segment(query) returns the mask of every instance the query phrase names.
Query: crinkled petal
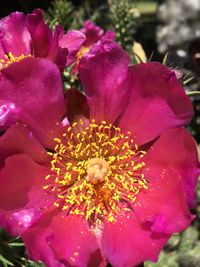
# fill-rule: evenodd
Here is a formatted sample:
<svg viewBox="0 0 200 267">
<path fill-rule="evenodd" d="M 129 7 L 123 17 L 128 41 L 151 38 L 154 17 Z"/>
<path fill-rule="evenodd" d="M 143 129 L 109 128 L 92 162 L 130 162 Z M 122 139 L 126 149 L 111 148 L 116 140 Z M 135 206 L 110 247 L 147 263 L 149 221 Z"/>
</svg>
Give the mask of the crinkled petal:
<svg viewBox="0 0 200 267">
<path fill-rule="evenodd" d="M 55 253 L 56 258 L 60 261 L 64 263 L 68 263 L 72 266 L 83 267 L 92 266 L 90 267 L 95 267 L 99 266 L 102 260 L 102 257 L 95 237 L 90 229 L 87 221 L 80 217 L 75 215 L 67 215 L 69 216 L 63 215 L 64 216 L 60 216 L 54 217 L 51 224 L 52 234 L 49 238 L 49 243 Z"/>
<path fill-rule="evenodd" d="M 0 224 L 8 231 L 12 234 L 17 235 L 24 231 L 27 227 L 28 228 L 44 214 L 49 208 L 53 206 L 52 197 L 48 195 L 42 187 L 47 183 L 45 176 L 49 174 L 50 168 L 46 166 L 37 164 L 26 154 L 21 154 L 19 155 L 14 155 L 7 158 L 5 162 L 5 166 L 1 169 L 0 174 L 1 191 L 0 200 Z"/>
<path fill-rule="evenodd" d="M 69 54 L 67 58 L 66 66 L 68 66 L 72 64 L 75 61 L 76 55 L 79 50 L 85 41 L 86 40 L 86 36 L 80 31 L 74 30 L 70 30 L 72 31 L 67 32 L 67 34 L 62 35 L 59 40 L 59 46 L 63 48 L 67 48 L 69 52 Z"/>
<path fill-rule="evenodd" d="M 23 13 L 18 12 L 12 13 L 8 16 L 0 20 L 0 50 L 3 48 L 4 51 L 0 51 L 0 60 L 2 58 L 3 54 L 7 54 L 11 52 L 15 57 L 22 55 L 22 54 L 27 55 L 31 53 L 31 38 L 25 23 L 26 17 Z"/>
<path fill-rule="evenodd" d="M 4 135 L 0 137 L 0 166 L 7 157 L 16 154 L 26 153 L 35 161 L 41 164 L 45 164 L 49 162 L 49 156 L 48 156 L 46 151 L 37 140 L 32 133 L 25 125 L 18 123 L 12 126 L 6 131 Z"/>
<path fill-rule="evenodd" d="M 1 41 L 0 41 L 0 60 L 5 59 L 5 51 L 4 51 L 4 48 L 1 42 Z M 3 68 L 3 64 L 0 62 L 0 71 Z M 1 38 L 1 37 L 0 37 Z M 1 40 L 1 39 L 0 40 Z"/>
<path fill-rule="evenodd" d="M 120 127 L 125 131 L 130 130 L 135 137 L 137 145 L 144 144 L 154 139 L 160 135 L 163 130 L 174 127 L 181 126 L 189 122 L 193 114 L 192 104 L 188 97 L 185 94 L 184 90 L 180 85 L 176 78 L 175 72 L 158 63 L 147 63 L 145 64 L 140 64 L 130 67 L 130 74 L 132 77 L 132 85 L 130 98 L 125 111 L 120 120 Z"/>
<path fill-rule="evenodd" d="M 107 30 L 109 31 L 106 31 L 104 35 L 102 36 L 101 40 L 107 40 L 105 39 L 115 40 L 116 36 L 115 32 L 111 30 Z"/>
<path fill-rule="evenodd" d="M 117 221 L 113 223 L 107 222 L 104 223 L 104 227 L 102 239 L 102 251 L 104 255 L 113 267 L 132 267 L 137 265 L 147 260 L 156 261 L 158 255 L 160 251 L 166 243 L 170 235 L 160 234 L 153 234 L 148 226 L 142 226 L 138 221 L 136 217 L 133 212 L 125 216 L 118 216 Z"/>
<path fill-rule="evenodd" d="M 94 44 L 100 40 L 104 33 L 103 29 L 102 29 L 98 26 L 93 23 L 92 21 L 88 20 L 84 22 L 84 28 L 80 31 L 85 34 L 86 38 L 86 40 L 84 44 L 86 46 L 90 46 Z"/>
<path fill-rule="evenodd" d="M 33 13 L 27 15 L 27 19 L 26 24 L 27 22 L 27 28 L 31 36 L 32 42 L 32 54 L 36 57 L 47 57 L 49 50 L 50 45 L 52 41 L 52 34 L 47 24 L 45 24 L 43 17 L 42 12 L 40 9 L 36 9 Z"/>
<path fill-rule="evenodd" d="M 73 88 L 68 90 L 67 90 L 65 95 L 67 103 L 68 110 L 67 111 L 67 116 L 71 124 L 74 122 L 77 122 L 81 120 L 87 124 L 88 124 L 89 120 L 89 109 L 85 95 L 78 91 L 77 89 Z"/>
<path fill-rule="evenodd" d="M 27 15 L 27 22 L 26 20 L 28 30 L 31 36 L 32 48 L 32 54 L 36 57 L 47 57 L 53 61 L 57 65 L 61 72 L 64 68 L 66 63 L 66 57 L 68 53 L 68 50 L 59 46 L 59 41 L 60 37 L 63 33 L 63 29 L 60 26 L 56 28 L 54 34 L 52 32 L 48 26 L 45 22 L 43 17 L 42 12 L 40 9 L 36 9 L 32 13 Z"/>
<path fill-rule="evenodd" d="M 144 175 L 148 182 L 148 189 L 140 192 L 133 206 L 133 208 L 139 219 L 142 223 L 148 223 L 152 224 L 152 231 L 162 233 L 172 233 L 181 231 L 188 227 L 194 217 L 189 212 L 187 200 L 190 204 L 194 202 L 195 186 L 197 182 L 198 168 L 198 162 L 194 142 L 187 132 L 183 129 L 170 129 L 163 133 L 159 139 L 155 143 L 148 152 L 144 160 L 146 165 L 145 164 Z"/>
<path fill-rule="evenodd" d="M 181 231 L 187 228 L 190 224 L 193 218 L 189 211 L 186 200 L 186 195 L 185 197 L 183 182 L 179 173 L 174 171 L 173 169 L 169 170 L 164 169 L 159 173 L 158 171 L 150 169 L 150 171 L 145 175 L 148 175 L 156 180 L 156 183 L 148 185 L 148 189 L 144 192 L 140 192 L 134 204 L 133 203 L 133 208 L 139 219 L 141 223 L 151 224 L 153 226 L 151 228 L 153 232 L 160 233 L 167 233 L 169 234 Z"/>
<path fill-rule="evenodd" d="M 121 47 L 112 41 L 106 40 L 107 41 L 99 42 L 93 46 L 89 53 L 84 56 L 80 62 L 79 68 L 79 72 L 80 78 L 84 88 L 90 110 L 90 114 L 91 118 L 100 121 L 105 120 L 109 122 L 114 123 L 124 109 L 128 100 L 130 92 L 129 80 L 127 80 L 128 74 L 128 70 L 129 56 L 123 51 Z"/>
<path fill-rule="evenodd" d="M 52 41 L 50 44 L 49 50 L 48 53 L 48 58 L 50 59 L 57 65 L 61 72 L 62 72 L 66 65 L 66 61 L 68 53 L 68 49 L 66 48 L 59 47 L 59 40 L 61 35 L 63 35 L 63 31 L 64 31 L 62 27 L 61 26 L 57 26 L 54 33 Z"/>
<path fill-rule="evenodd" d="M 197 150 L 197 146 L 192 136 L 188 133 L 186 129 L 182 128 L 172 129 L 166 130 L 156 142 L 148 153 L 145 161 L 146 161 L 149 166 L 157 165 L 157 168 L 161 170 L 166 168 L 166 166 L 169 168 L 173 168 L 180 173 L 183 180 L 188 204 L 190 208 L 194 208 L 196 201 L 195 188 L 197 184 L 198 176 L 200 171 L 199 166 L 198 155 Z"/>
<path fill-rule="evenodd" d="M 93 267 L 100 266 L 101 260 L 102 262 L 102 257 L 95 237 L 89 229 L 87 222 L 79 217 L 72 215 L 68 215 L 68 216 L 60 214 L 59 215 L 53 214 L 48 214 L 39 222 L 25 232 L 22 236 L 23 240 L 27 247 L 29 253 L 32 259 L 37 260 L 41 260 L 49 266 L 55 266 L 48 263 L 50 260 L 56 264 L 63 263 L 63 265 L 57 265 L 60 266 Z"/>
<path fill-rule="evenodd" d="M 37 261 L 41 261 L 45 263 L 47 267 L 70 267 L 69 265 L 65 265 L 61 263 L 60 264 L 56 258 L 55 259 L 55 254 L 49 246 L 49 241 L 48 243 L 47 237 L 51 234 L 51 230 L 50 225 L 52 218 L 56 215 L 55 211 L 53 211 L 46 214 L 41 218 L 39 222 L 28 229 L 21 235 L 23 242 L 25 243 L 28 254 L 31 259 Z"/>
<path fill-rule="evenodd" d="M 48 60 L 44 59 L 39 59 L 27 58 L 20 62 L 11 65 L 1 71 L 0 78 L 0 127 L 4 129 L 16 121 L 21 121 L 27 124 L 37 138 L 46 146 L 52 146 L 53 138 L 57 135 L 59 123 L 60 123 L 65 112 L 65 104 L 60 74 L 56 66 Z"/>
</svg>

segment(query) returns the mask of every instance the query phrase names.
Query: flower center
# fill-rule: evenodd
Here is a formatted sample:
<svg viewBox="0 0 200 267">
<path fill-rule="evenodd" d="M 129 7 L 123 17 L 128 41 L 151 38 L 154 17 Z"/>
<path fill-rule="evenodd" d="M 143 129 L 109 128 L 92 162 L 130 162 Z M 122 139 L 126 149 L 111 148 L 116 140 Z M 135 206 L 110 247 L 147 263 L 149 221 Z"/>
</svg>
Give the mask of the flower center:
<svg viewBox="0 0 200 267">
<path fill-rule="evenodd" d="M 89 52 L 90 48 L 90 46 L 82 46 L 79 51 L 78 50 L 77 57 L 78 61 L 80 61 L 83 56 L 87 53 Z"/>
<path fill-rule="evenodd" d="M 76 56 L 76 58 L 74 66 L 72 69 L 72 74 L 76 74 L 78 72 L 78 68 L 80 61 L 84 55 L 88 53 L 90 49 L 90 46 L 82 46 L 78 52 Z"/>
<path fill-rule="evenodd" d="M 19 62 L 24 59 L 28 57 L 31 57 L 31 55 L 26 55 L 22 54 L 18 57 L 15 57 L 12 53 L 11 51 L 10 53 L 9 53 L 5 55 L 4 54 L 4 59 L 0 59 L 0 70 L 7 67 L 12 64 L 16 62 Z"/>
<path fill-rule="evenodd" d="M 147 189 L 147 182 L 142 171 L 145 164 L 142 160 L 146 152 L 140 150 L 131 137 L 131 133 L 123 134 L 120 129 L 103 121 L 99 124 L 92 120 L 89 126 L 81 130 L 79 123 L 74 123 L 63 135 L 63 139 L 55 138 L 56 145 L 53 153 L 49 152 L 52 158 L 51 165 L 51 173 L 46 176 L 47 185 L 43 187 L 46 192 L 55 195 L 55 199 L 54 206 L 59 208 L 69 214 L 76 214 L 84 217 L 92 224 L 106 219 L 113 223 L 117 214 L 131 210 L 139 192 Z M 80 124 L 83 124 L 81 120 Z"/>
<path fill-rule="evenodd" d="M 89 161 L 87 169 L 87 178 L 86 176 L 87 181 L 93 184 L 97 184 L 99 182 L 103 182 L 105 177 L 108 173 L 109 169 L 109 165 L 108 164 L 104 159 L 98 158 L 93 158 L 90 160 Z"/>
</svg>

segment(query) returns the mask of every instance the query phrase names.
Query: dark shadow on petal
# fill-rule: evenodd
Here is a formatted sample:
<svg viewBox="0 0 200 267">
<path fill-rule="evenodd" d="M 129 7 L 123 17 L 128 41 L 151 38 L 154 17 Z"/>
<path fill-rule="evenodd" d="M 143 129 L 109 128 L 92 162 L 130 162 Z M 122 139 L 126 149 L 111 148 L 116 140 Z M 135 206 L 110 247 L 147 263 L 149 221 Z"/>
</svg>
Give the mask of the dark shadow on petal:
<svg viewBox="0 0 200 267">
<path fill-rule="evenodd" d="M 92 253 L 91 254 L 88 264 L 88 267 L 90 267 L 99 266 L 102 261 L 102 256 L 100 251 L 99 249 L 97 250 Z"/>
</svg>

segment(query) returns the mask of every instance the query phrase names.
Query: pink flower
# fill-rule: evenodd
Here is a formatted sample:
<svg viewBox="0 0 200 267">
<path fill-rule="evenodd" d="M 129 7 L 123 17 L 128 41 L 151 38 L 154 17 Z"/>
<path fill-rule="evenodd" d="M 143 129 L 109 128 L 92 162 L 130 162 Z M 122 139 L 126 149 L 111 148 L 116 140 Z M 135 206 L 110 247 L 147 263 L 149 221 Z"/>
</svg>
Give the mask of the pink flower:
<svg viewBox="0 0 200 267">
<path fill-rule="evenodd" d="M 105 39 L 114 40 L 115 38 L 115 32 L 109 30 L 105 32 L 104 31 L 103 29 L 93 23 L 92 21 L 88 20 L 86 21 L 85 21 L 83 29 L 80 31 L 85 34 L 86 38 L 84 45 L 88 47 L 96 43 L 100 40 L 107 40 Z"/>
<path fill-rule="evenodd" d="M 88 53 L 91 47 L 96 43 L 101 40 L 114 40 L 115 38 L 115 32 L 109 30 L 105 32 L 104 31 L 103 29 L 96 25 L 95 25 L 92 21 L 89 20 L 85 21 L 83 29 L 79 31 L 70 31 L 66 34 L 61 37 L 59 43 L 60 46 L 69 50 L 69 61 L 70 63 L 74 63 L 75 61 L 75 65 L 72 71 L 73 74 L 78 72 L 78 66 L 81 59 L 84 55 Z"/>
<path fill-rule="evenodd" d="M 115 267 L 131 267 L 147 260 L 156 261 L 158 254 L 172 234 L 183 230 L 189 226 L 194 216 L 190 214 L 189 208 L 195 205 L 195 187 L 199 170 L 196 145 L 190 134 L 182 126 L 189 121 L 193 113 L 191 104 L 176 78 L 175 73 L 159 63 L 151 63 L 129 66 L 129 56 L 117 45 L 111 41 L 102 41 L 93 46 L 89 53 L 82 58 L 79 67 L 80 78 L 85 91 L 85 96 L 74 89 L 67 91 L 65 105 L 61 86 L 60 75 L 54 64 L 45 69 L 46 60 L 37 65 L 37 76 L 32 68 L 29 76 L 19 68 L 16 74 L 13 64 L 12 73 L 9 68 L 5 69 L 0 80 L 0 95 L 3 101 L 12 102 L 19 111 L 18 116 L 8 113 L 13 124 L 0 139 L 1 162 L 0 181 L 1 186 L 0 205 L 0 224 L 12 234 L 21 236 L 26 245 L 29 256 L 35 260 L 40 260 L 50 267 L 79 266 L 105 266 L 108 261 Z M 46 152 L 47 143 L 50 150 Z M 54 137 L 54 147 L 51 141 Z"/>
<path fill-rule="evenodd" d="M 58 68 L 62 71 L 66 64 L 67 49 L 59 47 L 59 40 L 63 34 L 63 30 L 61 27 L 57 27 L 54 33 L 52 33 L 48 26 L 45 24 L 41 10 L 37 9 L 31 14 L 26 15 L 20 12 L 15 12 L 4 18 L 0 20 L 0 69 L 6 67 L 15 62 L 18 62 L 28 57 L 47 58 L 57 64 Z"/>
</svg>

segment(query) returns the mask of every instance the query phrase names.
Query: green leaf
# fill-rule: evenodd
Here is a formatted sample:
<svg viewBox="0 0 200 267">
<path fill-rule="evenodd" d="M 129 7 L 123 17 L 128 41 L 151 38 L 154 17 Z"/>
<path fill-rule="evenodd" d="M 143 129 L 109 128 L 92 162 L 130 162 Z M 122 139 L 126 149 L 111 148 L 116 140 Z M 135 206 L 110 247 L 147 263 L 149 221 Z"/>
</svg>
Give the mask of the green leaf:
<svg viewBox="0 0 200 267">
<path fill-rule="evenodd" d="M 3 266 L 7 267 L 8 266 L 14 266 L 13 263 L 8 260 L 2 255 L 0 253 L 0 262 L 2 262 Z"/>
</svg>

